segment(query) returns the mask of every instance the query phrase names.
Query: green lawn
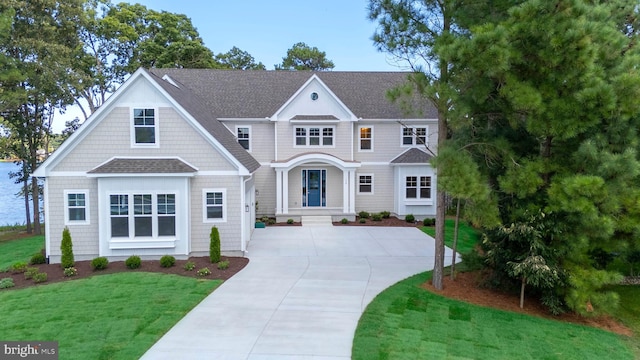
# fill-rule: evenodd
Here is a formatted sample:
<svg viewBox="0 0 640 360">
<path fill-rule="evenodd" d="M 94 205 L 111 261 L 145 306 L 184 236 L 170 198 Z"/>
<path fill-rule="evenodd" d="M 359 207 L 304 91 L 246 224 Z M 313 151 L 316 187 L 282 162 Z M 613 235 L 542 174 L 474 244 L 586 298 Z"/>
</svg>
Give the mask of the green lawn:
<svg viewBox="0 0 640 360">
<path fill-rule="evenodd" d="M 59 341 L 59 359 L 137 359 L 191 309 L 215 289 L 222 281 L 202 280 L 172 275 L 136 272 L 96 276 L 89 278 L 17 290 L 0 290 L 0 313 L 2 317 L 0 324 L 0 339 L 7 341 L 30 340 Z M 216 326 L 214 321 L 210 326 Z"/>
<path fill-rule="evenodd" d="M 396 360 L 411 359 L 578 359 L 634 359 L 628 340 L 607 331 L 473 305 L 445 298 L 419 287 L 432 276 L 429 272 L 414 276 L 398 283 L 378 295 L 365 311 L 359 322 L 355 335 L 352 353 L 353 360 L 390 359 Z"/>
<path fill-rule="evenodd" d="M 628 286 L 618 285 L 611 288 L 620 296 L 620 305 L 614 315 L 618 319 L 624 324 L 634 331 L 635 336 L 627 340 L 629 344 L 636 354 L 636 358 L 640 359 L 640 286 Z"/>
<path fill-rule="evenodd" d="M 459 229 L 457 247 L 457 253 L 467 253 L 471 251 L 479 241 L 479 236 L 478 231 L 461 221 L 459 224 Z M 447 219 L 445 223 L 445 245 L 451 249 L 453 245 L 454 231 L 454 219 Z M 423 226 L 421 230 L 430 236 L 435 237 L 435 228 Z"/>
<path fill-rule="evenodd" d="M 18 261 L 28 262 L 30 260 L 31 256 L 40 251 L 45 247 L 43 234 L 36 236 L 14 240 L 0 242 L 0 272 L 10 267 L 9 266 Z"/>
</svg>

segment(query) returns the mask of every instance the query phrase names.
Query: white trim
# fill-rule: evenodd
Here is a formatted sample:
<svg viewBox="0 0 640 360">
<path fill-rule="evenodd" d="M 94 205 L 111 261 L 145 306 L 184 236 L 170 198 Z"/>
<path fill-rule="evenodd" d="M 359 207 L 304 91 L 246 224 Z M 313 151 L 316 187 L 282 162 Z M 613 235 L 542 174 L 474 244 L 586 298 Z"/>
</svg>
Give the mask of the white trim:
<svg viewBox="0 0 640 360">
<path fill-rule="evenodd" d="M 44 181 L 44 189 L 43 193 L 44 205 L 45 234 L 45 254 L 48 258 L 51 254 L 51 225 L 49 209 L 50 209 L 49 198 L 49 182 L 46 178 Z"/>
<path fill-rule="evenodd" d="M 286 162 L 271 163 L 270 166 L 273 168 L 285 168 L 289 170 L 297 166 L 314 161 L 328 163 L 342 170 L 358 168 L 362 165 L 358 162 L 346 162 L 332 155 L 320 153 L 308 153 L 290 159 Z"/>
<path fill-rule="evenodd" d="M 271 119 L 267 117 L 263 118 L 223 118 L 221 117 L 216 119 L 222 122 L 227 121 L 232 121 L 234 122 L 238 121 L 245 122 L 269 122 L 272 120 Z"/>
<path fill-rule="evenodd" d="M 166 81 L 177 88 L 181 88 L 177 84 L 169 75 L 166 74 L 162 76 L 162 80 Z"/>
<path fill-rule="evenodd" d="M 86 174 L 86 177 L 93 178 L 114 178 L 129 177 L 133 178 L 146 177 L 194 177 L 196 173 L 107 173 L 109 174 L 102 173 L 97 174 Z"/>
<path fill-rule="evenodd" d="M 243 140 L 248 140 L 249 144 L 249 147 L 245 150 L 251 153 L 253 138 L 251 125 L 236 125 L 235 127 L 235 131 L 234 135 L 239 144 L 241 140 L 238 136 L 238 129 L 243 128 L 247 128 L 248 130 L 248 139 L 242 139 Z"/>
<path fill-rule="evenodd" d="M 226 171 L 222 170 L 218 171 L 199 171 L 198 170 L 197 175 L 202 176 L 235 176 L 239 175 L 239 171 L 230 170 Z"/>
<path fill-rule="evenodd" d="M 361 125 L 359 126 L 358 127 L 357 135 L 358 147 L 358 152 L 373 152 L 374 150 L 374 126 L 372 125 Z M 370 141 L 370 149 L 362 149 L 362 146 L 361 148 L 363 138 L 361 136 L 361 129 L 368 129 L 366 128 L 370 129 L 370 138 L 367 139 Z"/>
<path fill-rule="evenodd" d="M 388 162 L 361 162 L 361 165 L 364 166 L 386 166 L 390 165 L 390 161 L 386 161 Z M 424 165 L 423 163 L 422 165 Z"/>
<path fill-rule="evenodd" d="M 373 173 L 360 173 L 356 174 L 356 186 L 357 190 L 356 190 L 358 195 L 374 195 L 374 184 L 375 182 Z M 360 182 L 360 177 L 362 176 L 370 176 L 371 178 L 371 182 L 370 187 L 371 185 L 371 191 L 369 192 L 362 192 L 360 191 L 360 187 L 361 183 Z"/>
<path fill-rule="evenodd" d="M 64 205 L 64 223 L 66 226 L 77 225 L 90 225 L 90 210 L 89 189 L 77 189 L 79 190 L 72 189 L 68 189 L 63 191 L 63 195 L 64 197 L 63 201 Z M 83 194 L 85 198 L 85 203 L 84 207 L 85 213 L 85 220 L 69 220 L 69 210 L 68 195 L 71 194 Z"/>
<path fill-rule="evenodd" d="M 206 188 L 202 190 L 202 207 L 203 223 L 222 223 L 226 222 L 227 210 L 226 211 L 227 205 L 227 188 Z M 222 218 L 215 219 L 211 219 L 207 218 L 207 193 L 222 193 Z"/>
<path fill-rule="evenodd" d="M 336 126 L 308 125 L 304 126 L 294 126 L 293 131 L 293 148 L 309 148 L 313 149 L 318 148 L 335 148 L 337 133 Z M 319 137 L 319 145 L 310 145 L 310 137 L 309 130 L 312 128 L 320 130 Z M 304 128 L 305 130 L 305 145 L 297 145 L 297 129 Z M 323 145 L 324 136 L 323 135 L 325 129 L 332 129 L 332 135 L 331 137 L 332 141 L 332 145 Z"/>
<path fill-rule="evenodd" d="M 159 115 L 159 109 L 156 104 L 150 105 L 141 104 L 141 105 L 132 106 L 129 108 L 130 124 L 130 140 L 131 148 L 160 148 Z M 154 123 L 154 143 L 137 143 L 135 138 L 136 134 L 135 135 L 136 126 L 134 122 L 134 112 L 136 109 L 141 110 L 148 110 L 150 109 L 154 111 L 154 117 L 153 115 Z"/>
<path fill-rule="evenodd" d="M 86 172 L 76 171 L 53 171 L 48 174 L 47 177 L 84 177 L 88 174 Z"/>
</svg>

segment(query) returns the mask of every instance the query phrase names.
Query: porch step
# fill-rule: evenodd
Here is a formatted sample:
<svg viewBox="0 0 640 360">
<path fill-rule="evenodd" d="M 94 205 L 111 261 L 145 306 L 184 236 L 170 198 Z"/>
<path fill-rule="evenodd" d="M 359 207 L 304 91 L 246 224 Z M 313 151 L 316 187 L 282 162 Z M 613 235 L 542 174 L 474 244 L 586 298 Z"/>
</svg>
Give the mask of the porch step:
<svg viewBox="0 0 640 360">
<path fill-rule="evenodd" d="M 301 216 L 301 220 L 302 226 L 333 226 L 332 223 L 332 217 L 330 216 Z"/>
</svg>

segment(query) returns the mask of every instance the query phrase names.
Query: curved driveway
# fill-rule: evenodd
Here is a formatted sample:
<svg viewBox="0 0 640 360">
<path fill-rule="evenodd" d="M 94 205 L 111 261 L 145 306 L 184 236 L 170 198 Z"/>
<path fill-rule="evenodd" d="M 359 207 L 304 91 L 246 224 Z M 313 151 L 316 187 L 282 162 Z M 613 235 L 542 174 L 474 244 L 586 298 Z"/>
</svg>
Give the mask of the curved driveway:
<svg viewBox="0 0 640 360">
<path fill-rule="evenodd" d="M 353 337 L 359 318 L 369 302 L 384 289 L 404 278 L 433 268 L 434 240 L 416 228 L 339 226 L 295 227 L 281 226 L 255 230 L 248 248 L 249 264 L 240 272 L 224 283 L 181 320 L 144 355 L 142 359 L 243 359 L 254 360 L 297 359 L 350 359 Z M 451 253 L 447 248 L 446 257 L 450 263 Z"/>
</svg>

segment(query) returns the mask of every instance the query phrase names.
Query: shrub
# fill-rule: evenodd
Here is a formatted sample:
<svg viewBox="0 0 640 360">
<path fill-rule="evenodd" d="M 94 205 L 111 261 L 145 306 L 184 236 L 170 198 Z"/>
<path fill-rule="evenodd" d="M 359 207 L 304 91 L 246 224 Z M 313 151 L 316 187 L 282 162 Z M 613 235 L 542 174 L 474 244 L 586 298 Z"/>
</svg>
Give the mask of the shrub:
<svg viewBox="0 0 640 360">
<path fill-rule="evenodd" d="M 65 277 L 69 277 L 77 275 L 77 269 L 74 267 L 68 267 L 70 268 L 65 268 L 63 271 L 63 273 Z"/>
<path fill-rule="evenodd" d="M 98 258 L 94 258 L 91 262 L 91 266 L 94 271 L 99 270 L 103 270 L 107 268 L 109 262 L 107 258 L 105 257 L 96 257 Z"/>
<path fill-rule="evenodd" d="M 29 263 L 32 265 L 41 264 L 45 264 L 46 262 L 46 257 L 40 252 L 35 254 L 31 257 L 31 258 Z"/>
<path fill-rule="evenodd" d="M 426 226 L 434 226 L 435 224 L 435 219 L 431 218 L 425 218 L 423 221 L 423 225 Z"/>
<path fill-rule="evenodd" d="M 216 263 L 220 261 L 221 253 L 220 235 L 217 227 L 213 226 L 211 230 L 210 237 L 210 259 L 211 263 Z"/>
<path fill-rule="evenodd" d="M 369 218 L 370 214 L 366 211 L 360 211 L 358 214 L 358 216 L 362 219 L 364 218 L 365 219 Z"/>
<path fill-rule="evenodd" d="M 366 224 L 366 218 L 361 218 L 360 217 L 359 222 L 364 224 L 365 222 Z"/>
<path fill-rule="evenodd" d="M 168 268 L 174 266 L 176 261 L 175 257 L 174 257 L 170 255 L 166 255 L 161 257 L 160 262 L 161 267 L 166 268 Z"/>
<path fill-rule="evenodd" d="M 348 224 L 349 220 L 348 222 L 348 219 L 344 218 L 342 220 L 341 218 L 341 223 L 344 224 Z"/>
<path fill-rule="evenodd" d="M 293 224 L 294 222 L 294 220 L 292 219 L 288 219 L 287 222 L 287 224 Z"/>
<path fill-rule="evenodd" d="M 372 216 L 372 220 L 375 221 L 381 221 L 383 217 L 381 214 L 373 214 Z"/>
<path fill-rule="evenodd" d="M 39 283 L 46 282 L 48 278 L 48 277 L 47 273 L 42 272 L 38 272 L 33 275 L 33 279 L 34 283 Z"/>
<path fill-rule="evenodd" d="M 184 264 L 183 269 L 187 271 L 192 271 L 194 270 L 196 266 L 194 262 L 190 261 L 189 261 Z"/>
<path fill-rule="evenodd" d="M 275 221 L 277 220 L 273 219 L 270 218 L 267 223 L 269 224 L 267 225 L 273 225 L 277 222 Z"/>
<path fill-rule="evenodd" d="M 217 268 L 220 270 L 223 270 L 228 269 L 229 265 L 229 261 L 227 260 L 223 260 L 225 261 L 221 261 L 217 264 Z"/>
<path fill-rule="evenodd" d="M 409 214 L 405 216 L 405 221 L 411 223 L 415 222 L 415 219 L 414 215 L 410 214 Z"/>
<path fill-rule="evenodd" d="M 62 234 L 62 239 L 60 247 L 61 251 L 61 266 L 64 268 L 72 267 L 75 263 L 74 258 L 72 241 L 69 229 L 66 226 Z"/>
<path fill-rule="evenodd" d="M 22 273 L 24 273 L 26 270 L 28 265 L 24 262 L 14 262 L 10 267 L 10 271 L 15 274 Z"/>
<path fill-rule="evenodd" d="M 30 267 L 29 269 L 28 267 L 24 273 L 25 280 L 26 279 L 32 279 L 34 275 L 38 273 L 39 271 L 39 269 L 34 267 Z"/>
<path fill-rule="evenodd" d="M 0 279 L 0 289 L 4 289 L 14 287 L 15 285 L 13 278 L 2 278 L 4 279 Z"/>
<path fill-rule="evenodd" d="M 136 269 L 140 267 L 141 265 L 141 259 L 139 256 L 133 255 L 126 259 L 125 264 L 129 269 Z"/>
<path fill-rule="evenodd" d="M 485 267 L 485 258 L 479 253 L 477 249 L 473 249 L 467 253 L 460 253 L 461 259 L 462 261 L 461 266 L 467 271 L 471 271 L 480 270 Z"/>
<path fill-rule="evenodd" d="M 209 269 L 205 267 L 206 268 L 202 268 L 197 271 L 197 275 L 200 276 L 206 276 L 211 274 L 211 271 Z"/>
<path fill-rule="evenodd" d="M 384 217 L 385 219 L 389 218 L 391 214 L 390 213 L 389 211 L 383 211 L 380 213 L 383 219 Z"/>
<path fill-rule="evenodd" d="M 260 218 L 261 222 L 266 223 L 269 221 L 269 217 L 268 216 L 264 216 Z"/>
</svg>

